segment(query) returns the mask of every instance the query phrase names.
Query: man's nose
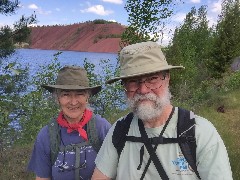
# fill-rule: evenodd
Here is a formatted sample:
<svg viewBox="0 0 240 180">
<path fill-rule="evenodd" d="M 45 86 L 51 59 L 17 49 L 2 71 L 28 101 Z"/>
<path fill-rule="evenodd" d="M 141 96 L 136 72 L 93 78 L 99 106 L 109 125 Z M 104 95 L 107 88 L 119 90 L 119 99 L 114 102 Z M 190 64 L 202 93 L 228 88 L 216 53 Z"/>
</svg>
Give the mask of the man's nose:
<svg viewBox="0 0 240 180">
<path fill-rule="evenodd" d="M 145 81 L 139 81 L 138 84 L 139 88 L 137 89 L 138 93 L 143 94 L 145 94 L 149 92 L 151 90 L 146 86 Z"/>
</svg>

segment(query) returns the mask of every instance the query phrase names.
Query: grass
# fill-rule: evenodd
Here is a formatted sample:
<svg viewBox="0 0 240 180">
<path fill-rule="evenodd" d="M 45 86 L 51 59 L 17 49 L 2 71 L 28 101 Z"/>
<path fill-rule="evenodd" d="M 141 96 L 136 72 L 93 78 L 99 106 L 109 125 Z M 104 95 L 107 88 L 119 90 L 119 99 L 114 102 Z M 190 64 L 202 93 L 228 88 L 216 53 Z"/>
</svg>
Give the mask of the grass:
<svg viewBox="0 0 240 180">
<path fill-rule="evenodd" d="M 29 146 L 19 146 L 15 147 L 5 150 L 0 151 L 0 175 L 1 179 L 6 180 L 27 180 L 34 179 L 35 176 L 31 173 L 26 172 L 26 168 L 29 160 L 32 148 L 32 145 L 27 145 Z"/>
<path fill-rule="evenodd" d="M 239 124 L 240 120 L 240 90 L 237 90 L 230 93 L 225 94 L 218 98 L 222 99 L 222 101 L 221 102 L 217 101 L 210 106 L 211 107 L 206 106 L 202 106 L 199 110 L 198 114 L 206 118 L 213 123 L 216 128 L 221 136 L 224 142 L 227 149 L 233 174 L 233 179 L 235 180 L 240 179 L 240 170 L 239 172 L 240 166 L 239 160 L 240 156 L 240 128 Z M 217 107 L 222 106 L 223 104 L 225 113 L 217 112 Z"/>
<path fill-rule="evenodd" d="M 227 94 L 217 95 L 218 96 L 217 100 L 207 104 L 202 106 L 194 111 L 198 114 L 206 118 L 214 124 L 222 138 L 226 146 L 230 160 L 234 180 L 240 179 L 240 165 L 239 161 L 240 155 L 240 128 L 239 124 L 240 118 L 240 89 L 232 92 L 228 92 Z M 32 144 L 27 146 L 18 146 L 4 151 L 0 151 L 0 175 L 1 179 L 8 180 L 27 180 L 34 179 L 34 175 L 31 173 L 27 173 L 26 170 L 27 164 L 31 154 Z M 217 107 L 224 105 L 224 113 L 217 112 Z M 111 118 L 113 122 L 113 117 Z"/>
</svg>

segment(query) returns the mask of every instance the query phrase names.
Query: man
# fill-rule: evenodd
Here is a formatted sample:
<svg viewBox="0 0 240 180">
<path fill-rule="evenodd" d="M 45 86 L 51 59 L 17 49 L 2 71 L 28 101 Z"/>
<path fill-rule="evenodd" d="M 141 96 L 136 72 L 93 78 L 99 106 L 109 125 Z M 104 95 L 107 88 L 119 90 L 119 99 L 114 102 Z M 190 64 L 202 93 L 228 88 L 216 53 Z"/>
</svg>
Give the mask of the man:
<svg viewBox="0 0 240 180">
<path fill-rule="evenodd" d="M 123 117 L 116 122 L 109 131 L 99 152 L 95 161 L 96 165 L 92 179 L 117 179 L 121 180 L 130 179 L 130 180 L 141 179 L 156 180 L 154 179 L 189 180 L 199 179 L 208 180 L 217 180 L 221 179 L 228 180 L 232 180 L 232 174 L 226 149 L 222 140 L 217 131 L 211 123 L 202 117 L 189 113 L 189 118 L 195 117 L 195 123 L 179 135 L 178 130 L 178 123 L 180 119 L 180 108 L 173 106 L 170 101 L 171 95 L 169 91 L 169 85 L 170 77 L 169 70 L 176 68 L 184 68 L 181 66 L 172 66 L 168 64 L 158 44 L 154 42 L 144 42 L 126 46 L 120 53 L 120 76 L 110 80 L 106 83 L 112 83 L 118 80 L 121 80 L 125 90 L 129 106 L 133 113 L 133 118 Z M 193 141 L 186 142 L 195 144 L 195 164 L 190 165 L 179 144 L 187 144 L 180 141 L 181 135 L 193 130 L 195 133 Z M 126 120 L 131 122 L 130 126 L 127 132 L 128 139 L 123 146 L 122 150 L 118 151 L 114 138 L 117 138 L 115 129 L 119 126 L 119 122 Z M 175 142 L 169 143 L 163 143 L 167 139 L 173 140 L 175 137 Z M 126 124 L 121 130 L 122 131 L 127 128 Z M 185 118 L 183 122 L 191 121 Z"/>
</svg>

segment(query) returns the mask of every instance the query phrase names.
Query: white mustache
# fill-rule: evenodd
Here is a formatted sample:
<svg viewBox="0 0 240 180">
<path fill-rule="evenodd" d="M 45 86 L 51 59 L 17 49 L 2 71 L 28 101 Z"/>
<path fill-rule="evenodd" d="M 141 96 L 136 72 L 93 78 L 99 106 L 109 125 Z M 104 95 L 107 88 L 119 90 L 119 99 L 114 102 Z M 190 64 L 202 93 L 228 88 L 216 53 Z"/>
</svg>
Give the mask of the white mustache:
<svg viewBox="0 0 240 180">
<path fill-rule="evenodd" d="M 136 102 L 140 100 L 144 100 L 157 101 L 157 96 L 151 93 L 150 94 L 140 95 L 141 94 L 136 94 L 134 98 L 133 99 L 134 102 Z"/>
</svg>

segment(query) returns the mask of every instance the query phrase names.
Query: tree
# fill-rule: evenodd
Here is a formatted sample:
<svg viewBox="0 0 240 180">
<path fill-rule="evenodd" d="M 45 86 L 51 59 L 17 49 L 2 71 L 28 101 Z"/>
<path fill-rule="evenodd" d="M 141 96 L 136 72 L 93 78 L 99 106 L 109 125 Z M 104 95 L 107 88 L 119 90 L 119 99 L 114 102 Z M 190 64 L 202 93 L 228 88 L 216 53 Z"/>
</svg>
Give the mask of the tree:
<svg viewBox="0 0 240 180">
<path fill-rule="evenodd" d="M 7 15 L 11 14 L 14 14 L 17 9 L 19 8 L 19 1 L 17 0 L 13 1 L 5 0 L 1 0 L 0 3 L 0 13 L 3 14 Z"/>
<path fill-rule="evenodd" d="M 28 71 L 26 67 L 23 67 L 14 61 L 10 63 L 7 58 L 8 57 L 15 52 L 15 44 L 23 42 L 27 39 L 30 33 L 28 26 L 36 22 L 36 17 L 34 14 L 29 17 L 22 16 L 22 18 L 14 24 L 12 29 L 10 26 L 4 26 L 0 28 L 0 145 L 5 146 L 2 144 L 10 143 L 13 141 L 6 138 L 11 137 L 11 133 L 15 132 L 11 125 L 21 115 L 22 111 L 18 108 L 20 105 L 20 101 L 23 94 L 26 90 L 28 83 Z M 0 13 L 5 15 L 9 15 L 14 14 L 19 7 L 19 3 L 18 0 L 14 1 L 4 0 L 0 0 Z"/>
<path fill-rule="evenodd" d="M 58 73 L 61 67 L 60 63 L 58 58 L 61 52 L 57 52 L 59 53 L 54 54 L 54 59 L 48 65 L 40 66 L 38 71 L 32 76 L 31 82 L 31 86 L 34 86 L 31 91 L 29 91 L 23 95 L 19 101 L 19 106 L 16 108 L 22 112 L 17 118 L 21 129 L 21 130 L 18 134 L 19 139 L 15 143 L 23 144 L 27 144 L 34 141 L 39 130 L 48 123 L 51 119 L 55 117 L 59 110 L 58 106 L 54 98 L 49 92 L 44 90 L 40 85 L 47 84 L 54 84 Z"/>
<path fill-rule="evenodd" d="M 90 103 L 93 107 L 94 108 L 94 112 L 100 114 L 106 118 L 112 123 L 116 120 L 117 117 L 120 117 L 119 113 L 124 110 L 125 110 L 124 101 L 125 101 L 123 89 L 121 84 L 119 83 L 115 83 L 112 85 L 106 85 L 102 84 L 103 88 L 100 93 L 99 93 L 90 99 Z M 101 60 L 99 63 L 98 67 L 101 67 L 103 73 L 99 74 L 96 74 L 95 65 L 91 63 L 86 59 L 84 61 L 84 67 L 87 71 L 88 75 L 88 77 L 92 86 L 101 84 L 112 77 L 114 74 L 116 70 L 114 72 L 115 66 L 116 65 L 110 64 L 110 59 L 106 60 Z"/>
<path fill-rule="evenodd" d="M 232 62 L 232 60 L 240 55 L 240 17 L 240 5 L 238 0 L 225 0 L 222 4 L 222 11 L 219 17 L 218 23 L 214 34 L 215 40 L 214 38 L 213 50 L 211 54 L 211 58 L 209 62 L 208 63 L 208 67 L 211 67 L 212 71 L 212 76 L 215 77 L 220 78 L 224 72 L 226 72 Z"/>
<path fill-rule="evenodd" d="M 172 86 L 172 90 L 173 94 L 177 94 L 180 100 L 193 99 L 194 94 L 198 93 L 204 83 L 205 80 L 208 79 L 208 69 L 206 68 L 206 64 L 208 60 L 209 52 L 211 48 L 212 40 L 212 30 L 208 26 L 208 22 L 206 17 L 207 13 L 206 6 L 201 6 L 197 11 L 195 7 L 193 7 L 184 20 L 184 23 L 180 27 L 176 28 L 172 41 L 172 42 L 166 50 L 166 55 L 168 60 L 170 64 L 182 64 L 185 68 L 179 77 L 179 72 L 172 73 L 171 77 L 173 85 Z"/>
<path fill-rule="evenodd" d="M 123 47 L 127 45 L 150 40 L 155 41 L 159 40 L 160 34 L 162 34 L 162 30 L 167 22 L 163 21 L 170 17 L 173 13 L 173 8 L 175 4 L 173 0 L 160 1 L 152 0 L 127 0 L 126 3 L 125 8 L 129 15 L 128 21 L 130 25 L 127 27 L 121 38 L 122 42 L 121 43 L 121 47 Z"/>
</svg>

